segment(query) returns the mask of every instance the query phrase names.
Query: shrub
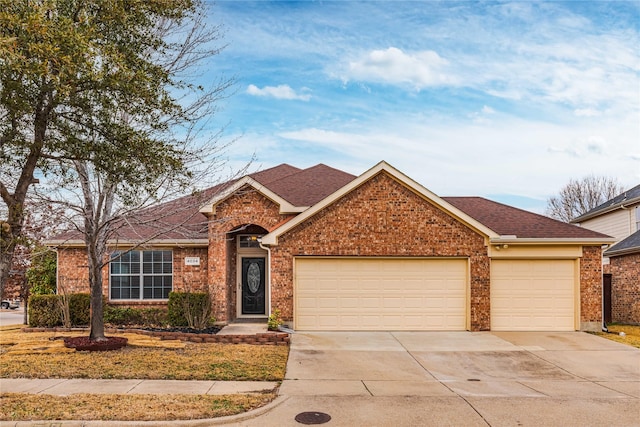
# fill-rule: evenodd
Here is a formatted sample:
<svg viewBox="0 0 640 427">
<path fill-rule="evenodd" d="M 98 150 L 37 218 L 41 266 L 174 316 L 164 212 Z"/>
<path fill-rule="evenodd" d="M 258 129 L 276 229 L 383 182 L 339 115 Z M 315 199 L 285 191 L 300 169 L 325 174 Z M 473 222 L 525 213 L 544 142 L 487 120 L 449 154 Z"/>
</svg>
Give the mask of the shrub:
<svg viewBox="0 0 640 427">
<path fill-rule="evenodd" d="M 209 293 L 205 292 L 172 292 L 169 294 L 168 309 L 168 321 L 171 326 L 178 327 L 189 327 L 195 329 L 204 329 L 208 327 L 213 323 L 211 301 Z"/>
<path fill-rule="evenodd" d="M 85 326 L 90 324 L 90 294 L 86 293 L 69 294 L 69 311 L 71 324 L 74 326 Z"/>
<path fill-rule="evenodd" d="M 29 326 L 34 327 L 53 327 L 62 325 L 62 318 L 63 316 L 60 301 L 60 296 L 56 295 L 33 295 L 29 298 L 28 307 L 28 314 Z"/>
<path fill-rule="evenodd" d="M 128 307 L 124 307 L 107 305 L 104 309 L 104 322 L 113 325 L 120 326 L 141 325 L 141 319 L 140 310 Z"/>
<path fill-rule="evenodd" d="M 148 327 L 165 326 L 167 323 L 167 314 L 166 310 L 155 308 L 136 308 L 115 306 L 106 304 L 104 311 L 104 322 L 116 326 L 137 326 Z"/>
<path fill-rule="evenodd" d="M 29 299 L 28 308 L 29 326 L 34 327 L 54 327 L 64 325 L 64 310 L 67 308 L 66 303 L 68 303 L 68 309 L 69 321 L 67 326 L 87 326 L 90 322 L 90 295 L 79 293 L 78 294 L 58 295 L 32 295 Z"/>
</svg>

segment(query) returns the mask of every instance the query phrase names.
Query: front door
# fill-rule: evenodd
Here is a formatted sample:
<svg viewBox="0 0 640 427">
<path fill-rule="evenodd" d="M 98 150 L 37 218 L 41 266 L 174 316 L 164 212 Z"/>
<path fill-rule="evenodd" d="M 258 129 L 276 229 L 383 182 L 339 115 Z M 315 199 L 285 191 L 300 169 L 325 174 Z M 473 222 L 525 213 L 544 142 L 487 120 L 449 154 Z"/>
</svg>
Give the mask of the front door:
<svg viewBox="0 0 640 427">
<path fill-rule="evenodd" d="M 254 314 L 265 315 L 265 257 L 252 257 L 250 258 L 242 258 L 242 314 Z"/>
</svg>

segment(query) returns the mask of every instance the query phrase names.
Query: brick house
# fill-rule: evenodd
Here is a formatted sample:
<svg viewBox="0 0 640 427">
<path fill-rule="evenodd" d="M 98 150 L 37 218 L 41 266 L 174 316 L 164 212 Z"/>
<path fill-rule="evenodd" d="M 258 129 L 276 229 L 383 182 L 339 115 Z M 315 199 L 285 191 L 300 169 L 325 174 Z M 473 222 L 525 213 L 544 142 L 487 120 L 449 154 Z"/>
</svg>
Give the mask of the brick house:
<svg viewBox="0 0 640 427">
<path fill-rule="evenodd" d="M 604 298 L 607 321 L 615 322 L 640 324 L 640 184 L 601 204 L 572 221 L 582 227 L 612 236 L 614 240 L 613 245 L 604 252 L 603 265 L 605 288 Z"/>
<path fill-rule="evenodd" d="M 633 324 L 640 324 L 640 229 L 630 236 L 611 247 L 604 252 L 604 256 L 610 259 L 609 269 L 611 277 L 611 303 L 611 316 L 613 321 L 622 323 Z"/>
<path fill-rule="evenodd" d="M 304 170 L 283 164 L 205 191 L 207 197 L 197 206 L 198 214 L 188 224 L 192 235 L 168 233 L 152 240 L 142 248 L 112 261 L 104 273 L 106 294 L 111 303 L 141 306 L 165 304 L 169 290 L 209 289 L 217 321 L 230 322 L 240 318 L 264 318 L 275 309 L 279 309 L 286 323 L 298 330 L 599 330 L 602 319 L 601 246 L 612 241 L 609 236 L 481 198 L 438 196 L 383 161 L 357 177 L 321 164 Z M 58 250 L 59 282 L 70 291 L 88 290 L 83 244 L 68 237 L 48 242 Z M 143 226 L 125 231 L 111 242 L 113 253 L 127 248 L 128 236 L 145 234 Z M 185 205 L 185 200 L 170 203 Z"/>
</svg>

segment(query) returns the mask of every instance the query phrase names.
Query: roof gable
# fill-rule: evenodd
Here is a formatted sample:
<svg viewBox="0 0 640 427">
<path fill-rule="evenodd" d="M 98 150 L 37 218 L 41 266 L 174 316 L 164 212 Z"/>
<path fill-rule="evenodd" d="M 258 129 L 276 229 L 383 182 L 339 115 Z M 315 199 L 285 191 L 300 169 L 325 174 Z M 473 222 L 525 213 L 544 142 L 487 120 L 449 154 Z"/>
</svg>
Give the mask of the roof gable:
<svg viewBox="0 0 640 427">
<path fill-rule="evenodd" d="M 632 188 L 603 203 L 571 221 L 573 223 L 578 223 L 603 215 L 607 213 L 633 204 L 640 203 L 640 184 Z"/>
<path fill-rule="evenodd" d="M 310 207 L 356 178 L 354 175 L 339 170 L 319 163 L 318 165 L 296 172 L 275 181 L 271 182 L 267 185 L 268 189 L 286 200 L 294 206 Z"/>
<path fill-rule="evenodd" d="M 422 197 L 428 200 L 437 207 L 453 216 L 466 225 L 487 237 L 499 237 L 495 232 L 460 210 L 439 197 L 418 183 L 402 173 L 384 161 L 382 161 L 375 166 L 331 194 L 287 223 L 263 237 L 262 242 L 266 245 L 277 245 L 277 238 L 327 207 L 345 195 L 358 188 L 367 181 L 381 173 L 386 173 Z"/>
<path fill-rule="evenodd" d="M 230 197 L 244 186 L 250 186 L 272 201 L 280 206 L 280 213 L 301 213 L 340 187 L 353 180 L 355 176 L 328 166 L 321 164 L 303 170 L 284 164 L 265 171 L 248 175 L 231 183 L 201 207 L 199 212 L 210 213 L 214 211 L 215 205 Z"/>
</svg>

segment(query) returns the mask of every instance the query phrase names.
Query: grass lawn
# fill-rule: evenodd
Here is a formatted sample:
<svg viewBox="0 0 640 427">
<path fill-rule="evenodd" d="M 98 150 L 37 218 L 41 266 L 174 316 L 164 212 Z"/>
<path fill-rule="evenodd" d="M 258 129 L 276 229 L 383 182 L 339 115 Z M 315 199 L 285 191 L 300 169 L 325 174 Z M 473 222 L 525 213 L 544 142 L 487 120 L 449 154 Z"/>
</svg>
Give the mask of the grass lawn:
<svg viewBox="0 0 640 427">
<path fill-rule="evenodd" d="M 96 394 L 75 394 L 67 396 L 61 396 L 8 393 L 1 393 L 0 398 L 0 421 L 61 420 L 89 420 L 148 421 L 167 421 L 212 418 L 238 414 L 263 406 L 271 401 L 276 397 L 275 393 L 232 395 L 128 395 L 124 399 L 118 395 Z"/>
<path fill-rule="evenodd" d="M 594 334 L 611 340 L 639 348 L 640 348 L 640 326 L 625 325 L 615 324 L 607 325 L 609 333 L 599 332 L 595 332 Z M 624 332 L 624 336 L 620 336 L 620 332 Z"/>
<path fill-rule="evenodd" d="M 130 345 L 121 350 L 105 352 L 79 352 L 65 347 L 60 337 L 83 335 L 87 332 L 63 332 L 23 333 L 16 327 L 10 328 L 0 328 L 0 378 L 81 378 L 104 379 L 138 379 L 279 381 L 284 378 L 288 353 L 288 346 L 273 346 L 191 343 L 176 341 L 164 341 L 156 338 L 133 334 L 124 334 L 129 340 Z"/>
<path fill-rule="evenodd" d="M 223 380 L 280 381 L 284 378 L 289 350 L 287 346 L 271 346 L 189 343 L 167 340 L 133 334 L 126 334 L 130 345 L 123 349 L 109 352 L 79 352 L 65 348 L 60 337 L 86 335 L 86 332 L 66 332 L 22 333 L 19 326 L 0 327 L 0 378 L 75 378 L 122 379 Z M 167 420 L 216 417 L 239 413 L 264 405 L 276 397 L 275 393 L 214 396 L 172 395 L 127 395 L 127 399 L 119 399 L 115 396 L 78 394 L 69 396 L 56 396 L 3 393 L 0 397 L 0 420 L 54 420 L 59 419 L 94 420 Z"/>
</svg>

